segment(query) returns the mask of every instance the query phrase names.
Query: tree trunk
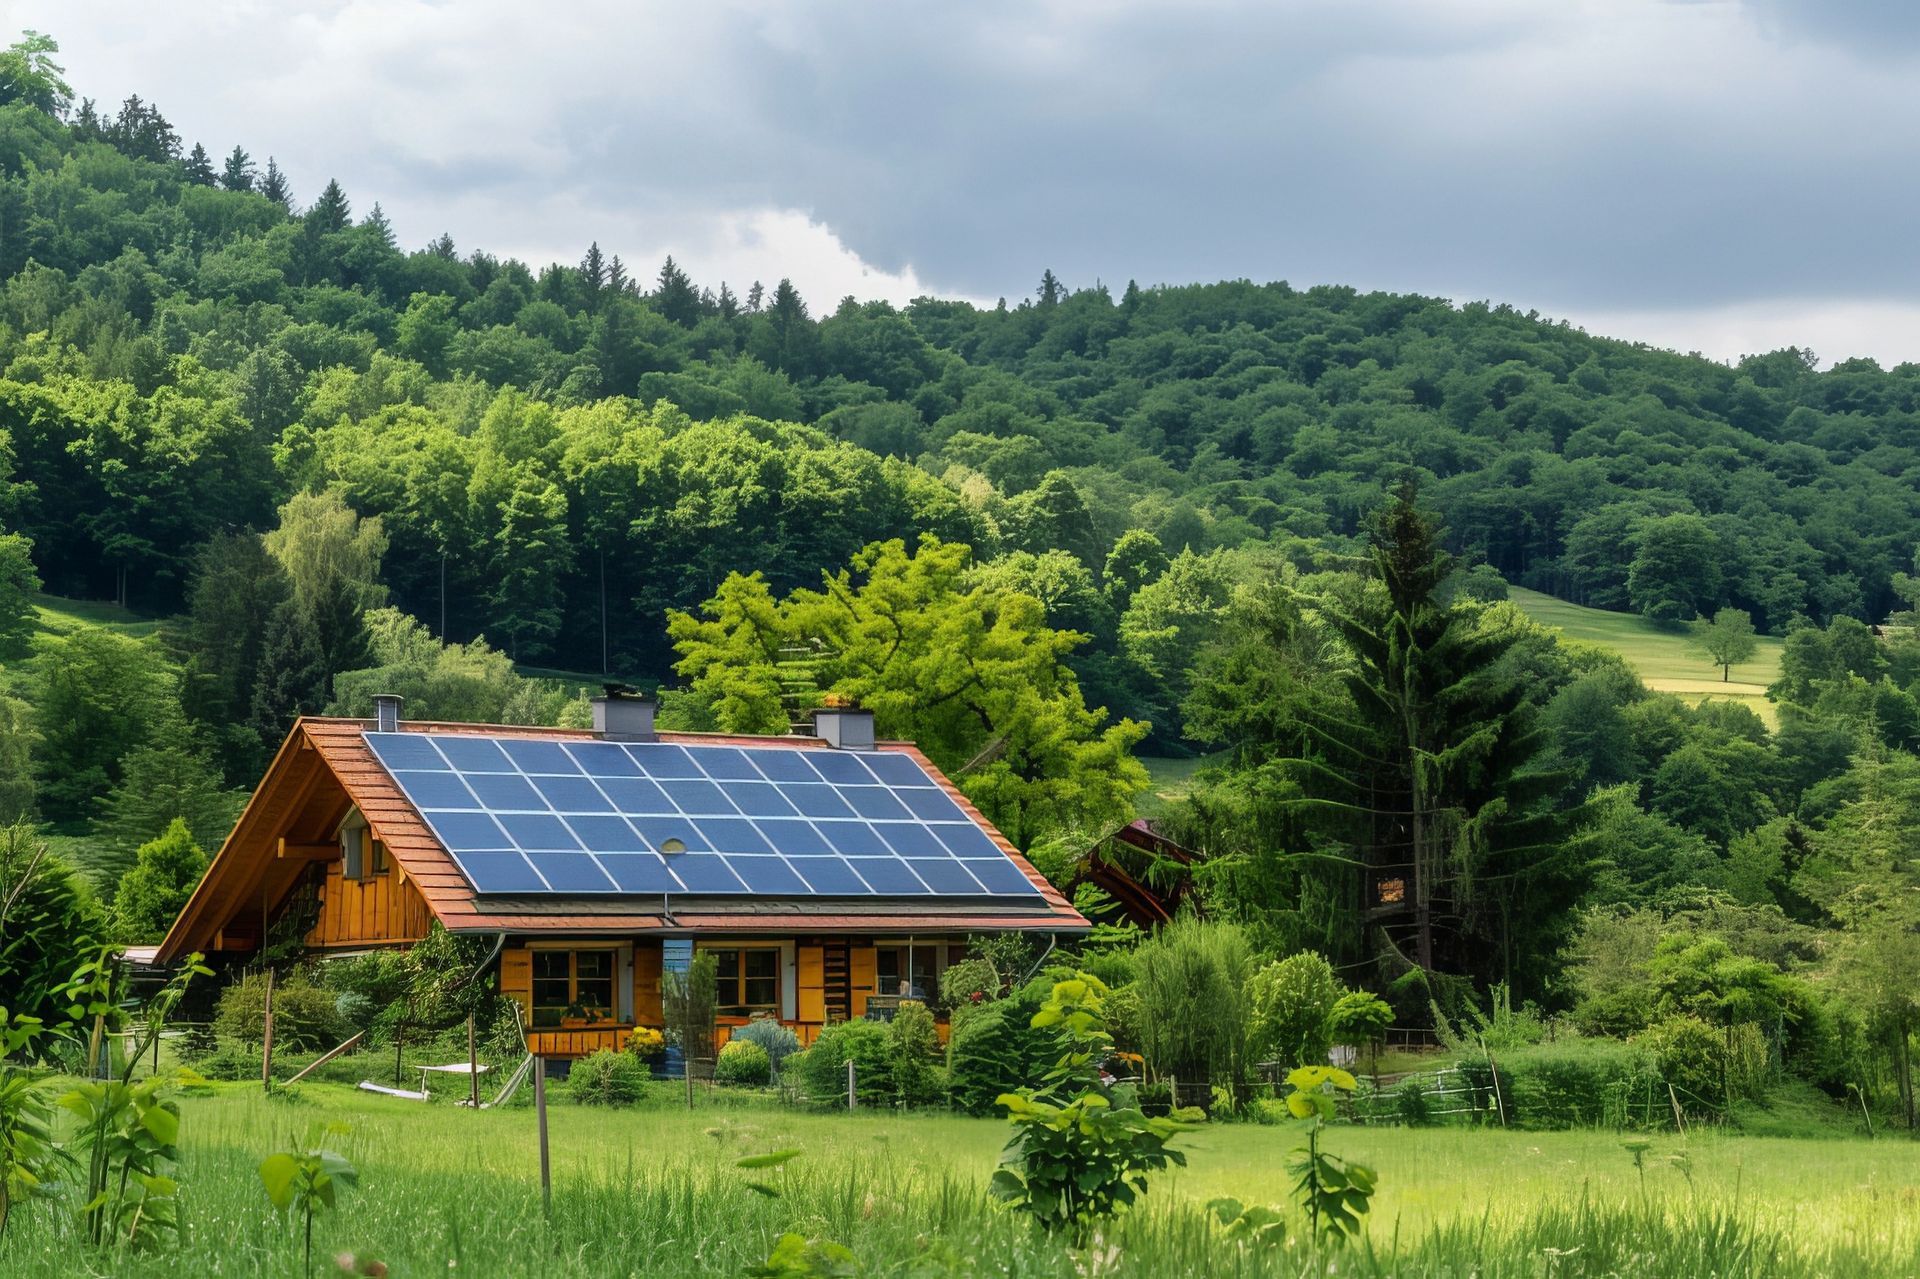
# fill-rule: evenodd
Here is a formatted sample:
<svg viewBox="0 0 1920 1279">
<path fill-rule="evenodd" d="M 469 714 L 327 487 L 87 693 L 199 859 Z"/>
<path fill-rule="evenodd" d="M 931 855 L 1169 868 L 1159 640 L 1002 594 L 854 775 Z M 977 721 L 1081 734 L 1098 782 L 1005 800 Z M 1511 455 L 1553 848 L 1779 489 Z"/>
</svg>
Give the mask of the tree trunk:
<svg viewBox="0 0 1920 1279">
<path fill-rule="evenodd" d="M 1909 1040 L 1910 1029 L 1904 1022 L 1896 1026 L 1895 1053 L 1898 1082 L 1907 1127 L 1911 1135 L 1916 1131 L 1916 1102 L 1913 1082 Z"/>
</svg>

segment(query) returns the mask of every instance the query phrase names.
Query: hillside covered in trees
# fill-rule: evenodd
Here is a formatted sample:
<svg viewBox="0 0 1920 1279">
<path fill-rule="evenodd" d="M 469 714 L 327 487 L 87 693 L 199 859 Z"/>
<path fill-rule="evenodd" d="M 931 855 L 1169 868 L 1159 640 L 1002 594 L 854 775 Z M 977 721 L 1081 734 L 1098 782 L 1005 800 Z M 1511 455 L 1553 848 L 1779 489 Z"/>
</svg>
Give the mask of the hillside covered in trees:
<svg viewBox="0 0 1920 1279">
<path fill-rule="evenodd" d="M 410 715 L 578 723 L 580 687 L 602 672 L 663 687 L 663 724 L 781 732 L 798 688 L 874 705 L 884 731 L 919 740 L 1003 828 L 1064 881 L 1076 855 L 1130 816 L 1147 777 L 1132 752 L 1221 754 L 1168 826 L 1202 853 L 1202 895 L 1275 952 L 1309 946 L 1389 980 L 1429 969 L 1589 1006 L 1625 988 L 1561 973 L 1555 957 L 1616 943 L 1624 917 L 1719 935 L 1758 963 L 1822 974 L 1883 1046 L 1907 1041 L 1920 1009 L 1860 975 L 1913 943 L 1908 898 L 1853 890 L 1915 873 L 1896 850 L 1920 834 L 1920 645 L 1868 629 L 1920 597 L 1920 370 L 1781 351 L 1727 365 L 1604 339 L 1501 306 L 1281 283 L 1112 288 L 1054 278 L 1016 305 L 803 299 L 788 281 L 694 281 L 671 260 L 642 271 L 591 240 L 578 263 L 523 264 L 450 242 L 400 246 L 376 198 L 259 158 L 272 139 L 181 139 L 153 103 L 74 103 L 45 37 L 0 54 L 0 819 L 31 818 L 93 882 L 98 928 L 143 937 L 162 927 L 295 714 L 365 711 L 372 691 L 405 692 Z M 1508 582 L 1676 624 L 1731 611 L 1786 639 L 1777 731 L 1744 709 L 1651 694 L 1616 656 L 1559 641 L 1500 600 Z M 31 601 L 37 589 L 164 618 L 155 635 L 44 626 Z"/>
</svg>

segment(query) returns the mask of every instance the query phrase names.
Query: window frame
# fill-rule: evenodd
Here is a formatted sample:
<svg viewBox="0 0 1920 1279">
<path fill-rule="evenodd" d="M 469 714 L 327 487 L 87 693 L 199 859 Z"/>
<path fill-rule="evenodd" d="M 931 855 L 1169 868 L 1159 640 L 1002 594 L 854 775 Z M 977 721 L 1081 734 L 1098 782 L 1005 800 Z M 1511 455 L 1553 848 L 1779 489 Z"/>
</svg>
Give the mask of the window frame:
<svg viewBox="0 0 1920 1279">
<path fill-rule="evenodd" d="M 617 947 L 588 946 L 575 948 L 543 947 L 532 949 L 529 960 L 528 1013 L 530 1029 L 542 1030 L 563 1029 L 569 1015 L 566 1010 L 575 1007 L 589 1008 L 585 1021 L 589 1027 L 617 1026 L 622 1024 L 619 1016 L 621 950 Z M 543 1003 L 539 1001 L 540 983 L 566 981 L 566 1004 Z M 584 955 L 605 955 L 609 961 L 605 975 L 581 977 L 580 957 Z M 604 1006 L 597 1001 L 589 1007 L 581 998 L 582 980 L 592 983 L 605 983 L 608 997 Z M 566 956 L 566 976 L 544 975 L 539 971 L 542 961 L 555 956 Z M 542 1010 L 560 1009 L 558 1017 L 550 1022 L 542 1022 Z M 604 1009 L 604 1016 L 596 1016 L 590 1009 Z"/>
<path fill-rule="evenodd" d="M 716 989 L 715 1010 L 718 1017 L 749 1018 L 763 1013 L 778 1019 L 783 1019 L 784 980 L 781 945 L 777 943 L 701 947 L 699 953 L 711 954 L 715 957 Z M 771 982 L 771 999 L 767 1002 L 748 1002 L 748 982 Z M 771 957 L 771 972 L 758 976 L 748 972 L 746 961 L 748 955 Z M 736 973 L 730 977 L 722 971 L 727 954 L 736 957 Z"/>
</svg>

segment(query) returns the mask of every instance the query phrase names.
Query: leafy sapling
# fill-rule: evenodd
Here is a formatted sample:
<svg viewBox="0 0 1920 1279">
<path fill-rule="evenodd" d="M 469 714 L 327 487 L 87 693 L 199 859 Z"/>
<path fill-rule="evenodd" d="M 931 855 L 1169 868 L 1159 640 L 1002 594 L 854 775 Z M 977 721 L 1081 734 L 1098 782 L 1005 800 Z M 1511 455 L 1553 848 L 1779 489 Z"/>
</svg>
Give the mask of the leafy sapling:
<svg viewBox="0 0 1920 1279">
<path fill-rule="evenodd" d="M 271 1154 L 259 1166 L 259 1175 L 270 1202 L 281 1213 L 298 1213 L 303 1217 L 304 1272 L 311 1277 L 312 1229 L 315 1211 L 335 1209 L 338 1189 L 357 1185 L 358 1172 L 345 1156 L 327 1147 L 329 1139 L 348 1133 L 344 1124 L 315 1125 L 311 1128 L 299 1149 Z"/>
<path fill-rule="evenodd" d="M 1290 1072 L 1286 1082 L 1295 1090 L 1286 1098 L 1290 1114 L 1307 1122 L 1307 1146 L 1295 1152 L 1301 1156 L 1288 1165 L 1295 1178 L 1295 1197 L 1308 1214 L 1312 1235 L 1338 1241 L 1361 1231 L 1375 1187 L 1376 1175 L 1373 1169 L 1320 1150 L 1320 1134 L 1335 1110 L 1334 1090 L 1351 1094 L 1357 1083 L 1349 1072 L 1329 1066 L 1303 1066 Z"/>
</svg>

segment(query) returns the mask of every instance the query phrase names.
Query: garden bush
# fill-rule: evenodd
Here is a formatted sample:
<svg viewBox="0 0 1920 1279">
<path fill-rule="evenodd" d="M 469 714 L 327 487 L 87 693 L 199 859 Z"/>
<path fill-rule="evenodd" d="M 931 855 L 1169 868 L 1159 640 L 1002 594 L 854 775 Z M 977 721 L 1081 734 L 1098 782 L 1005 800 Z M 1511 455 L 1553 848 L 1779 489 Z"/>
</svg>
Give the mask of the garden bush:
<svg viewBox="0 0 1920 1279">
<path fill-rule="evenodd" d="M 304 972 L 297 971 L 275 982 L 273 997 L 275 1048 L 324 1050 L 335 1046 L 351 1034 L 339 1014 L 335 992 L 312 983 Z M 265 977 L 257 973 L 247 975 L 221 992 L 214 1021 L 217 1036 L 230 1043 L 258 1044 L 264 1040 L 265 1004 Z"/>
<path fill-rule="evenodd" d="M 756 1044 L 766 1052 L 772 1071 L 778 1072 L 789 1057 L 800 1050 L 798 1037 L 792 1029 L 771 1018 L 759 1018 L 733 1030 L 732 1040 Z"/>
<path fill-rule="evenodd" d="M 892 1039 L 886 1024 L 864 1020 L 834 1023 L 823 1028 L 812 1047 L 790 1059 L 789 1066 L 801 1091 L 814 1101 L 844 1104 L 846 1089 L 846 1067 L 849 1060 L 855 1063 L 856 1098 L 861 1104 L 888 1105 L 895 1099 L 891 1067 Z"/>
<path fill-rule="evenodd" d="M 1343 989 L 1325 958 L 1314 952 L 1301 952 L 1261 968 L 1248 982 L 1248 1001 L 1250 1009 L 1249 1048 L 1260 1060 L 1271 1054 L 1287 1067 L 1326 1064 L 1332 1043 L 1331 1015 Z"/>
<path fill-rule="evenodd" d="M 1756 1026 L 1742 1025 L 1727 1029 L 1717 1028 L 1694 1016 L 1682 1014 L 1660 1022 L 1631 1041 L 1652 1055 L 1664 1080 L 1676 1090 L 1682 1108 L 1695 1113 L 1722 1114 L 1736 1101 L 1758 1099 L 1763 1093 L 1767 1054 L 1764 1038 Z"/>
<path fill-rule="evenodd" d="M 939 1100 L 945 1090 L 940 1061 L 941 1046 L 934 1017 L 922 1002 L 910 1001 L 901 1003 L 889 1027 L 891 1041 L 889 1065 L 895 1092 L 900 1101 L 910 1106 L 924 1106 Z"/>
<path fill-rule="evenodd" d="M 760 1087 L 769 1083 L 772 1072 L 771 1059 L 766 1049 L 757 1043 L 746 1039 L 733 1038 L 722 1047 L 716 1062 L 714 1076 L 716 1083 Z"/>
<path fill-rule="evenodd" d="M 649 1075 L 644 1067 L 632 1054 L 602 1049 L 572 1063 L 567 1080 L 568 1093 L 577 1102 L 584 1105 L 619 1107 L 634 1105 L 645 1099 Z"/>
<path fill-rule="evenodd" d="M 969 958 L 949 966 L 940 977 L 940 993 L 943 1006 L 951 1012 L 971 1006 L 983 1005 L 999 999 L 1002 994 L 1002 980 L 999 971 L 991 961 L 984 958 Z"/>
<path fill-rule="evenodd" d="M 1663 1124 L 1670 1111 L 1653 1059 L 1643 1047 L 1610 1039 L 1567 1036 L 1497 1055 L 1501 1097 L 1511 1126 L 1534 1129 L 1560 1129 L 1580 1127 L 1619 1128 Z M 1467 1062 L 1469 1078 L 1488 1091 L 1482 1102 L 1491 1108 L 1491 1071 L 1486 1071 L 1485 1057 Z"/>
<path fill-rule="evenodd" d="M 1050 1030 L 1033 1028 L 1030 1022 L 1040 1003 L 1024 991 L 1019 996 L 988 1005 L 953 1025 L 948 1044 L 948 1080 L 950 1101 L 963 1112 L 979 1115 L 995 1113 L 995 1098 L 1041 1076 L 1058 1054 L 1057 1036 Z"/>
<path fill-rule="evenodd" d="M 1244 1080 L 1249 1013 L 1246 986 L 1252 971 L 1252 952 L 1244 932 L 1234 925 L 1184 915 L 1165 925 L 1137 950 L 1141 1007 L 1137 1027 L 1145 1057 L 1156 1072 L 1191 1082 L 1205 1080 L 1237 1087 Z"/>
<path fill-rule="evenodd" d="M 1417 1079 L 1406 1079 L 1394 1089 L 1395 1113 L 1401 1123 L 1410 1127 L 1427 1127 L 1434 1122 L 1431 1103 L 1427 1091 Z"/>
</svg>

